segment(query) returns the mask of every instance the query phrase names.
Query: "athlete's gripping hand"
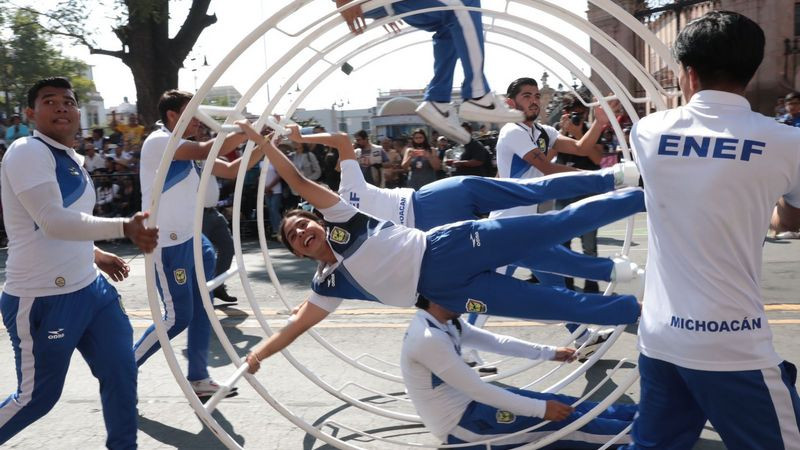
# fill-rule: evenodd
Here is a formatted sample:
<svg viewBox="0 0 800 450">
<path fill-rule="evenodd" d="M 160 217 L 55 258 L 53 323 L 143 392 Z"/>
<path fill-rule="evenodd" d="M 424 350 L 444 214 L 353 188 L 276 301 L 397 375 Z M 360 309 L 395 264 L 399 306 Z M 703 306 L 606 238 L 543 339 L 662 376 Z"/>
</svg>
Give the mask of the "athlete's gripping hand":
<svg viewBox="0 0 800 450">
<path fill-rule="evenodd" d="M 295 124 L 286 125 L 286 129 L 290 132 L 287 136 L 290 141 L 297 143 L 303 143 L 303 138 L 301 134 L 299 125 Z"/>
<path fill-rule="evenodd" d="M 249 353 L 246 357 L 246 362 L 248 365 L 248 373 L 255 374 L 260 368 L 260 360 L 256 355 L 255 351 Z"/>
<path fill-rule="evenodd" d="M 570 406 L 555 400 L 546 400 L 546 411 L 544 417 L 545 420 L 556 421 L 561 421 L 567 418 L 575 409 Z"/>
<path fill-rule="evenodd" d="M 106 252 L 98 248 L 94 248 L 94 260 L 99 269 L 109 276 L 115 282 L 121 281 L 129 275 L 130 268 L 122 258 L 112 253 Z"/>
<path fill-rule="evenodd" d="M 145 253 L 149 253 L 153 251 L 157 245 L 158 235 L 158 227 L 149 228 L 145 226 L 145 220 L 149 217 L 149 213 L 145 212 L 138 212 L 123 223 L 124 235 L 130 239 L 138 247 Z"/>
<path fill-rule="evenodd" d="M 577 359 L 576 350 L 575 348 L 563 347 L 558 347 L 556 351 L 553 361 L 569 362 L 573 362 Z"/>
<path fill-rule="evenodd" d="M 366 23 L 364 18 L 362 9 L 360 4 L 359 4 L 341 11 L 340 13 L 346 22 L 351 32 L 355 34 L 362 34 L 366 28 Z M 353 0 L 336 0 L 336 6 L 338 8 L 351 2 Z"/>
</svg>

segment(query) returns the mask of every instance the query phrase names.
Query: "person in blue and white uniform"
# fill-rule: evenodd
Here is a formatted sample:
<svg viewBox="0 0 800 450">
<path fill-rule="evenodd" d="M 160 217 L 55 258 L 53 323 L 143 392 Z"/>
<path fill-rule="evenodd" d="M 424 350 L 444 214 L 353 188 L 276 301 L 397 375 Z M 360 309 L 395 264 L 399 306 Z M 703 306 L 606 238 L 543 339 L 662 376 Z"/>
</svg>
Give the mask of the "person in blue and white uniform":
<svg viewBox="0 0 800 450">
<path fill-rule="evenodd" d="M 728 449 L 800 449 L 800 401 L 796 388 L 796 367 L 776 354 L 760 288 L 763 243 L 773 211 L 773 223 L 778 230 L 800 225 L 800 131 L 753 111 L 743 94 L 764 57 L 765 35 L 759 24 L 736 12 L 712 11 L 685 25 L 671 48 L 680 68 L 678 80 L 686 105 L 649 115 L 633 126 L 630 138 L 644 180 L 648 218 L 648 268 L 639 333 L 641 398 L 640 412 L 633 427 L 634 449 L 665 449 L 692 448 L 709 420 Z"/>
<path fill-rule="evenodd" d="M 150 253 L 157 245 L 158 229 L 144 226 L 147 214 L 137 212 L 132 218 L 100 218 L 91 215 L 96 201 L 91 178 L 83 166 L 83 158 L 73 150 L 74 139 L 80 128 L 80 110 L 71 84 L 66 78 L 49 78 L 38 81 L 28 90 L 26 116 L 37 125 L 34 136 L 17 139 L 5 154 L 0 171 L 4 224 L 9 239 L 5 278 L 0 304 L 3 320 L 13 348 L 17 377 L 17 389 L 0 404 L 0 445 L 51 410 L 61 395 L 73 350 L 78 349 L 99 382 L 103 415 L 108 435 L 105 446 L 116 449 L 136 449 L 137 419 L 137 373 L 132 351 L 133 331 L 117 291 L 100 272 L 104 272 L 116 282 L 128 277 L 129 267 L 120 257 L 95 247 L 92 241 L 129 237 L 143 252 Z"/>
<path fill-rule="evenodd" d="M 363 212 L 397 224 L 426 231 L 435 227 L 465 220 L 476 220 L 494 211 L 534 204 L 542 201 L 609 192 L 621 187 L 638 185 L 639 173 L 634 163 L 628 163 L 597 171 L 572 172 L 567 177 L 557 174 L 546 177 L 514 179 L 510 178 L 491 178 L 475 176 L 453 176 L 430 183 L 417 190 L 406 188 L 383 189 L 367 183 L 359 168 L 353 146 L 344 133 L 302 135 L 296 125 L 289 125 L 289 139 L 299 143 L 320 144 L 337 148 L 340 156 L 341 182 L 338 192 L 340 197 Z M 557 273 L 571 273 L 577 266 L 580 276 L 594 276 L 603 281 L 629 281 L 637 271 L 637 266 L 624 258 L 597 258 L 587 263 L 587 257 L 558 245 L 526 258 L 524 264 L 531 269 Z M 580 270 L 588 265 L 591 269 L 587 271 Z"/>
<path fill-rule="evenodd" d="M 157 218 L 161 238 L 155 253 L 156 283 L 164 305 L 164 317 L 169 337 L 173 337 L 188 327 L 188 368 L 187 377 L 200 400 L 208 400 L 220 387 L 209 376 L 207 367 L 210 327 L 202 302 L 197 281 L 193 253 L 193 222 L 201 171 L 196 161 L 206 159 L 214 140 L 199 142 L 188 139 L 197 133 L 198 121 L 193 118 L 180 139 L 163 186 Z M 170 90 L 161 95 L 158 106 L 161 118 L 160 127 L 149 135 L 142 145 L 140 175 L 143 207 L 151 205 L 155 176 L 173 130 L 186 106 L 192 98 L 192 94 L 176 90 Z M 134 345 L 137 367 L 141 365 L 161 347 L 152 324 Z M 217 158 L 211 173 L 220 178 L 235 178 L 242 158 L 229 162 Z M 215 269 L 215 250 L 204 235 L 202 245 L 206 280 L 213 280 Z M 242 133 L 231 133 L 225 139 L 218 154 L 225 155 L 236 149 L 246 139 Z M 260 152 L 254 152 L 247 167 L 253 166 L 261 157 Z M 236 391 L 232 390 L 229 396 L 235 395 Z"/>
<path fill-rule="evenodd" d="M 373 2 L 362 2 L 340 12 L 353 33 L 360 34 L 366 29 L 365 17 L 376 20 L 403 14 L 400 20 L 413 27 L 433 33 L 434 74 L 425 91 L 424 100 L 416 110 L 417 114 L 432 126 L 458 143 L 467 144 L 472 136 L 460 126 L 461 121 L 506 123 L 522 120 L 522 115 L 505 104 L 501 96 L 494 96 L 484 75 L 484 47 L 482 17 L 481 11 L 461 9 L 446 9 L 403 15 L 432 8 L 452 7 L 459 8 L 481 8 L 481 0 L 405 0 L 392 2 L 382 6 L 375 6 Z M 463 101 L 457 112 L 451 101 L 454 72 L 457 60 L 461 62 L 465 80 L 460 88 Z M 336 0 L 337 8 L 349 4 L 353 0 Z M 389 30 L 400 31 L 395 21 L 387 25 Z"/>
<path fill-rule="evenodd" d="M 559 213 L 498 220 L 463 221 L 435 228 L 426 232 L 399 225 L 364 214 L 329 190 L 303 177 L 277 148 L 257 133 L 245 120 L 240 123 L 250 139 L 258 143 L 282 178 L 323 215 L 324 220 L 306 211 L 294 210 L 286 215 L 281 226 L 282 238 L 288 249 L 299 256 L 312 258 L 320 263 L 312 284 L 313 295 L 298 311 L 295 321 L 263 343 L 248 358 L 252 370 L 261 359 L 283 348 L 298 336 L 323 319 L 345 299 L 369 300 L 395 306 L 412 306 L 418 293 L 433 298 L 448 309 L 531 319 L 588 321 L 604 324 L 620 324 L 636 322 L 639 306 L 634 296 L 583 294 L 565 290 L 551 290 L 544 296 L 541 287 L 494 272 L 495 268 L 519 259 L 523 255 L 541 248 L 548 248 L 574 234 L 597 225 L 597 216 L 615 220 L 644 210 L 642 190 L 632 188 L 593 198 Z M 614 211 L 614 217 L 604 213 L 605 209 Z"/>
<path fill-rule="evenodd" d="M 538 440 L 575 421 L 596 406 L 597 402 L 585 401 L 573 408 L 578 399 L 567 395 L 544 393 L 514 388 L 503 388 L 483 381 L 461 358 L 462 345 L 503 355 L 523 358 L 559 361 L 574 361 L 577 355 L 574 348 L 535 344 L 475 327 L 460 318 L 460 313 L 451 311 L 421 296 L 415 305 L 420 309 L 411 321 L 404 337 L 400 360 L 400 367 L 406 390 L 422 421 L 434 436 L 448 444 L 459 444 L 501 437 L 490 445 L 492 449 L 509 449 Z M 631 424 L 637 409 L 636 404 L 617 404 L 609 407 L 588 423 L 545 448 L 595 449 L 620 433 Z M 533 430 L 516 436 L 502 437 L 537 425 L 544 420 L 551 422 Z M 630 442 L 630 436 L 623 436 L 617 443 L 622 444 Z M 467 449 L 484 449 L 486 445 L 476 445 Z"/>
</svg>

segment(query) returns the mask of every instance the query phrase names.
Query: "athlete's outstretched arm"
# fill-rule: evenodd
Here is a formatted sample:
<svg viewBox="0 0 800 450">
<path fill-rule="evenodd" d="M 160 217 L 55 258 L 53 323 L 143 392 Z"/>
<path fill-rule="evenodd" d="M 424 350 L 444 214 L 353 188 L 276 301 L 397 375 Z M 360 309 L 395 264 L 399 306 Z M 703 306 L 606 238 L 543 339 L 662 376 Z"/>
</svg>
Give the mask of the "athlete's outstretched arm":
<svg viewBox="0 0 800 450">
<path fill-rule="evenodd" d="M 301 143 L 321 144 L 327 146 L 339 149 L 339 160 L 356 159 L 355 151 L 348 135 L 344 133 L 321 133 L 306 135 L 301 135 L 299 126 L 293 124 L 286 127 L 290 132 L 288 138 L 294 142 Z"/>
<path fill-rule="evenodd" d="M 279 176 L 296 192 L 313 206 L 318 209 L 324 209 L 329 208 L 339 203 L 340 199 L 338 195 L 327 188 L 312 181 L 304 177 L 297 169 L 290 160 L 267 139 L 260 135 L 251 125 L 248 120 L 241 120 L 236 123 L 246 132 L 247 137 L 255 142 L 273 165 Z"/>
<path fill-rule="evenodd" d="M 289 345 L 298 337 L 327 317 L 329 312 L 310 302 L 306 301 L 300 306 L 298 311 L 292 316 L 296 317 L 286 326 L 271 336 L 265 341 L 257 345 L 247 356 L 246 361 L 249 366 L 248 372 L 252 374 L 257 372 L 260 367 L 260 362 L 285 348 Z"/>
</svg>

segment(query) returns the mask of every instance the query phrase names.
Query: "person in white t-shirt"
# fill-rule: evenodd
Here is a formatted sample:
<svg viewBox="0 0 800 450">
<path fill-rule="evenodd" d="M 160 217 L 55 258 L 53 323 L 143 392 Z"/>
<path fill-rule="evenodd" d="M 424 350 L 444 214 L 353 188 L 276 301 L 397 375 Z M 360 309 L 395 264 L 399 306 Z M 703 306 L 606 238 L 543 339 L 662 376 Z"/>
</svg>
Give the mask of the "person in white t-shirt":
<svg viewBox="0 0 800 450">
<path fill-rule="evenodd" d="M 193 220 L 200 177 L 200 171 L 196 161 L 206 159 L 214 140 L 198 142 L 187 139 L 197 134 L 198 121 L 193 118 L 180 139 L 167 173 L 161 195 L 157 220 L 161 237 L 154 257 L 158 288 L 165 306 L 164 319 L 170 339 L 189 327 L 187 348 L 188 360 L 187 378 L 200 399 L 205 401 L 220 388 L 209 376 L 207 365 L 210 331 L 210 325 L 203 307 L 196 277 L 193 249 Z M 140 184 L 142 188 L 142 204 L 147 206 L 151 204 L 156 173 L 178 120 L 192 97 L 191 93 L 171 89 L 162 94 L 158 105 L 161 121 L 158 128 L 147 137 L 142 146 L 140 168 Z M 141 365 L 161 347 L 152 324 L 134 345 L 137 367 Z M 211 174 L 224 178 L 235 178 L 242 158 L 229 162 L 216 158 Z M 203 236 L 203 257 L 206 280 L 214 277 L 215 254 L 212 244 Z M 225 155 L 236 149 L 246 138 L 240 133 L 231 133 L 225 138 L 218 154 Z M 248 165 L 253 166 L 262 155 L 254 151 Z M 229 396 L 236 395 L 234 390 Z"/>
<path fill-rule="evenodd" d="M 85 148 L 86 154 L 84 158 L 84 166 L 91 175 L 95 170 L 100 169 L 104 169 L 106 164 L 105 159 L 102 153 L 97 151 L 94 145 L 91 141 L 86 141 Z"/>
<path fill-rule="evenodd" d="M 131 218 L 99 218 L 91 215 L 95 202 L 95 194 L 89 174 L 83 167 L 83 158 L 72 149 L 80 125 L 80 110 L 71 84 L 66 78 L 48 78 L 35 83 L 28 92 L 26 116 L 37 124 L 34 136 L 17 139 L 5 154 L 0 172 L 4 224 L 9 241 L 0 311 L 13 348 L 17 377 L 17 391 L 0 403 L 0 445 L 51 410 L 60 397 L 73 352 L 78 349 L 98 382 L 107 433 L 106 447 L 118 449 L 136 449 L 137 424 L 136 367 L 131 349 L 133 331 L 116 290 L 100 272 L 105 273 L 117 282 L 128 276 L 129 268 L 123 259 L 93 246 L 93 241 L 129 237 L 142 252 L 150 253 L 156 246 L 159 230 L 143 225 L 148 214 L 139 212 Z"/>
<path fill-rule="evenodd" d="M 463 221 L 435 228 L 427 232 L 398 225 L 363 213 L 326 188 L 303 177 L 280 150 L 256 132 L 246 120 L 238 124 L 260 146 L 283 179 L 323 215 L 324 219 L 302 210 L 291 211 L 285 215 L 281 228 L 282 239 L 287 248 L 298 256 L 307 256 L 320 262 L 312 283 L 313 296 L 298 310 L 297 320 L 260 345 L 247 359 L 252 371 L 256 370 L 259 361 L 289 344 L 292 340 L 323 319 L 345 299 L 375 301 L 394 306 L 412 306 L 418 293 L 433 298 L 450 309 L 531 319 L 589 321 L 605 324 L 631 323 L 637 319 L 639 307 L 635 297 L 623 295 L 607 297 L 597 294 L 581 294 L 564 290 L 554 290 L 543 296 L 540 287 L 494 272 L 495 268 L 521 258 L 523 254 L 553 245 L 590 227 L 597 226 L 596 220 L 606 208 L 616 212 L 613 221 L 643 210 L 642 190 L 633 188 L 591 198 L 559 213 L 494 220 Z"/>
<path fill-rule="evenodd" d="M 503 388 L 483 381 L 461 358 L 462 345 L 503 355 L 523 358 L 559 361 L 573 361 L 577 355 L 575 349 L 535 344 L 475 327 L 461 319 L 460 315 L 420 296 L 415 306 L 420 309 L 412 320 L 405 334 L 400 359 L 400 368 L 407 393 L 425 425 L 435 437 L 448 444 L 457 444 L 480 441 L 524 430 L 547 420 L 551 422 L 529 432 L 492 442 L 491 449 L 507 449 L 538 440 L 580 418 L 598 404 L 585 400 L 575 408 L 571 407 L 578 399 L 571 396 L 511 388 Z M 584 426 L 554 442 L 554 447 L 576 449 L 595 449 L 626 429 L 631 423 L 637 410 L 636 404 L 614 404 Z M 629 436 L 624 436 L 617 443 L 624 444 L 631 442 Z M 465 448 L 485 448 L 481 446 Z"/>
<path fill-rule="evenodd" d="M 729 449 L 800 449 L 800 402 L 795 385 L 797 368 L 776 353 L 760 290 L 763 243 L 776 200 L 780 202 L 774 220 L 781 227 L 800 223 L 800 131 L 753 111 L 743 93 L 764 57 L 765 35 L 758 24 L 735 12 L 712 11 L 686 25 L 673 43 L 673 54 L 680 66 L 678 81 L 687 105 L 649 115 L 633 126 L 630 139 L 645 184 L 648 215 L 648 267 L 639 335 L 641 386 L 640 414 L 633 425 L 634 449 L 692 448 L 708 419 Z"/>
</svg>

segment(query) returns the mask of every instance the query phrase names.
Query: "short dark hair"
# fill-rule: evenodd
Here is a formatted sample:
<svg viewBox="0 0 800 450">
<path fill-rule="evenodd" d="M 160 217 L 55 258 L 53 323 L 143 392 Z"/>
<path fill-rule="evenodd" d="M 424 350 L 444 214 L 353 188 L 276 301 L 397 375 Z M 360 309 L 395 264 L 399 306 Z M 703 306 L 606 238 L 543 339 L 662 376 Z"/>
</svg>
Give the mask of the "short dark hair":
<svg viewBox="0 0 800 450">
<path fill-rule="evenodd" d="M 369 135 L 369 133 L 365 130 L 360 130 L 355 133 L 354 132 L 354 137 L 364 139 L 368 139 Z"/>
<path fill-rule="evenodd" d="M 172 89 L 174 90 L 169 90 L 163 93 L 159 100 L 158 105 L 159 115 L 162 122 L 166 127 L 167 121 L 167 111 L 179 112 L 193 97 L 193 94 L 183 91 Z"/>
<path fill-rule="evenodd" d="M 471 133 L 473 132 L 473 129 L 470 123 L 465 121 L 461 123 L 461 127 L 465 129 L 467 131 Z"/>
<path fill-rule="evenodd" d="M 69 80 L 64 77 L 50 77 L 48 78 L 40 79 L 27 91 L 27 103 L 29 108 L 34 108 L 36 99 L 37 99 L 39 91 L 45 87 L 53 87 L 74 90 Z"/>
<path fill-rule="evenodd" d="M 321 223 L 323 222 L 319 216 L 312 212 L 298 208 L 290 210 L 284 214 L 279 226 L 280 230 L 280 240 L 284 245 L 292 254 L 296 254 L 286 234 L 284 225 L 289 218 L 297 216 Z"/>
<path fill-rule="evenodd" d="M 793 100 L 800 100 L 800 92 L 795 91 L 788 94 L 784 97 L 784 100 L 787 102 Z"/>
<path fill-rule="evenodd" d="M 535 79 L 527 77 L 523 77 L 515 80 L 510 83 L 507 89 L 506 96 L 507 98 L 512 99 L 518 94 L 524 86 L 531 86 L 538 87 L 538 83 Z"/>
<path fill-rule="evenodd" d="M 746 86 L 752 78 L 762 61 L 764 56 L 765 36 L 760 26 L 750 19 L 738 13 L 729 11 L 711 11 L 687 24 L 679 33 L 673 45 L 672 52 L 675 59 L 684 67 L 692 67 L 696 72 L 701 84 L 708 85 L 719 83 L 733 83 L 740 86 Z"/>
<path fill-rule="evenodd" d="M 427 298 L 420 294 L 418 294 L 417 300 L 415 304 L 415 308 L 416 307 L 423 310 L 428 310 L 430 306 L 430 302 Z"/>
</svg>

